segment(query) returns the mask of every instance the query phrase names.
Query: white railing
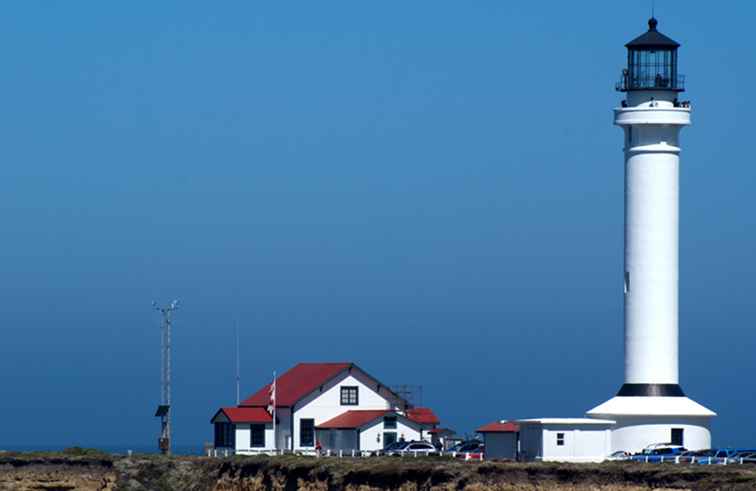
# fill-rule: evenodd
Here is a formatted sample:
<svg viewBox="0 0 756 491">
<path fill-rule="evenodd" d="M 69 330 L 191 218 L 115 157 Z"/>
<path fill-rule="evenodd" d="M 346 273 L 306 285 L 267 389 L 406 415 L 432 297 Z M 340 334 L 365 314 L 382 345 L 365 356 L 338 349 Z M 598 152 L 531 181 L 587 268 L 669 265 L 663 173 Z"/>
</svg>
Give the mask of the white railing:
<svg viewBox="0 0 756 491">
<path fill-rule="evenodd" d="M 236 450 L 232 448 L 209 448 L 207 451 L 207 457 L 223 458 L 238 455 L 254 456 L 261 455 L 274 456 L 292 454 L 313 456 L 317 458 L 363 458 L 379 456 L 395 456 L 405 458 L 413 458 L 434 456 L 445 457 L 453 459 L 461 459 L 465 461 L 480 461 L 484 460 L 484 454 L 481 452 L 453 452 L 426 450 L 415 450 L 409 451 L 387 452 L 380 450 L 370 451 L 354 449 L 347 449 L 335 450 L 327 449 L 319 452 L 312 450 L 299 450 L 295 451 L 289 450 L 267 449 L 242 449 Z"/>
<path fill-rule="evenodd" d="M 629 461 L 654 464 L 658 463 L 677 464 L 704 465 L 742 465 L 755 464 L 752 460 L 747 461 L 742 457 L 724 457 L 702 456 L 670 456 L 657 456 L 647 455 L 645 456 L 637 456 L 626 459 Z"/>
</svg>

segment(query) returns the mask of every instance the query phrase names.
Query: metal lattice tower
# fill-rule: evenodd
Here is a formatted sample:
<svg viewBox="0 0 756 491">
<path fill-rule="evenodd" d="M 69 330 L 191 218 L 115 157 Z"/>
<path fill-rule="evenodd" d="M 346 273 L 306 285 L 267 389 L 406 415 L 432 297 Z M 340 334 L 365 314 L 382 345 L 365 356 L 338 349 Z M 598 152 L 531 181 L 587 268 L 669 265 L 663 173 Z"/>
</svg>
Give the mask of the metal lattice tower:
<svg viewBox="0 0 756 491">
<path fill-rule="evenodd" d="M 422 406 L 423 400 L 423 389 L 422 385 L 402 384 L 391 386 L 392 391 L 409 403 L 410 406 L 415 407 Z"/>
<path fill-rule="evenodd" d="M 169 455 L 171 452 L 171 416 L 170 412 L 171 408 L 171 330 L 173 313 L 178 307 L 178 300 L 175 300 L 167 306 L 163 307 L 158 306 L 156 302 L 153 302 L 153 308 L 162 314 L 161 332 L 161 402 L 154 416 L 161 417 L 161 431 L 158 443 L 158 447 L 163 454 Z"/>
</svg>

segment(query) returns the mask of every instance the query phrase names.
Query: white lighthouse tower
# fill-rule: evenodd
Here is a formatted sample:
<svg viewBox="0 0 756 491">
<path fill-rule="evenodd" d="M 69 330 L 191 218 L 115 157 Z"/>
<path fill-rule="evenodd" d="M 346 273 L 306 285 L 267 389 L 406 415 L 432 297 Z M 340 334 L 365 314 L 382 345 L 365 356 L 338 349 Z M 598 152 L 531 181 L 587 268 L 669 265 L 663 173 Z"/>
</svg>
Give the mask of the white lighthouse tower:
<svg viewBox="0 0 756 491">
<path fill-rule="evenodd" d="M 690 124 L 690 105 L 677 99 L 684 90 L 684 80 L 677 70 L 677 51 L 680 45 L 657 30 L 657 19 L 650 18 L 648 31 L 627 44 L 629 60 L 616 89 L 627 94 L 620 108 L 616 108 L 614 122 L 624 130 L 625 180 L 625 264 L 624 275 L 625 337 L 625 380 L 617 396 L 589 411 L 587 416 L 617 421 L 612 433 L 612 450 L 638 451 L 651 443 L 669 443 L 682 445 L 692 450 L 711 448 L 710 422 L 715 413 L 686 397 L 679 384 L 678 357 L 678 234 L 680 129 Z"/>
</svg>

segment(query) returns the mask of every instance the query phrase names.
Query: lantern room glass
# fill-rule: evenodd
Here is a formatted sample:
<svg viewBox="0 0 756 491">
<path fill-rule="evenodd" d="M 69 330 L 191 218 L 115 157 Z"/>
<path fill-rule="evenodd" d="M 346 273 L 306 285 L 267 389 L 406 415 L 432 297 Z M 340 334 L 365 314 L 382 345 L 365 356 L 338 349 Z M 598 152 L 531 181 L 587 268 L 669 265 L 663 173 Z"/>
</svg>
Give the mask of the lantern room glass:
<svg viewBox="0 0 756 491">
<path fill-rule="evenodd" d="M 677 89 L 677 49 L 663 49 L 646 48 L 642 49 L 628 49 L 628 72 L 627 89 Z"/>
</svg>

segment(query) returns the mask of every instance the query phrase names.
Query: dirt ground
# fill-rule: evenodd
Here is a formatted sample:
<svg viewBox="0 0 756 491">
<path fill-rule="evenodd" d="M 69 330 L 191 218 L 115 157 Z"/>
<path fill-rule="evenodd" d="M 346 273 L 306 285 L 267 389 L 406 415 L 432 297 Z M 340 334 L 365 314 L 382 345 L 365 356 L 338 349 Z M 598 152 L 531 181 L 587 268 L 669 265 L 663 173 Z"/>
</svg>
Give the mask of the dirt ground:
<svg viewBox="0 0 756 491">
<path fill-rule="evenodd" d="M 106 455 L 0 454 L 0 490 L 152 490 L 227 491 L 271 490 L 280 491 L 326 491 L 341 490 L 358 491 L 389 490 L 412 491 L 428 490 L 439 491 L 461 490 L 472 491 L 656 491 L 679 490 L 704 491 L 756 491 L 756 466 L 742 465 L 714 466 L 627 463 L 577 464 L 495 462 L 463 462 L 439 458 L 402 459 L 398 458 L 341 459 L 288 456 L 280 457 L 233 457 L 229 458 L 136 456 L 130 458 Z"/>
</svg>

